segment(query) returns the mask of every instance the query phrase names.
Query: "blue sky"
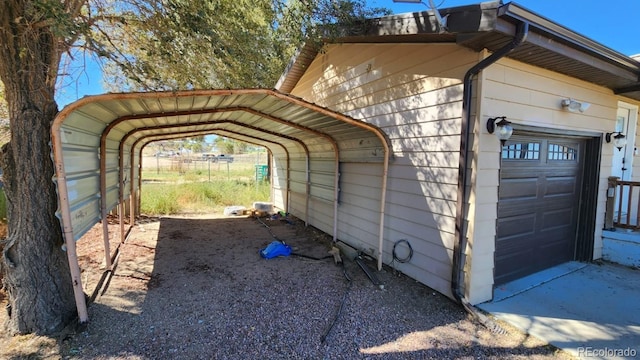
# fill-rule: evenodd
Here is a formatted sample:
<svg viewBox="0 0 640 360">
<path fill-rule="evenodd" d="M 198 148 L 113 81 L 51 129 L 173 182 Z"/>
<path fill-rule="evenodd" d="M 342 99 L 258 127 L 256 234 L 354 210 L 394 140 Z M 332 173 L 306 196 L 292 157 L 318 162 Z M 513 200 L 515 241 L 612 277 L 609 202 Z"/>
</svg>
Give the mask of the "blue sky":
<svg viewBox="0 0 640 360">
<path fill-rule="evenodd" d="M 516 3 L 544 17 L 598 42 L 625 55 L 631 55 L 640 54 L 640 0 L 520 0 Z M 80 58 L 81 63 L 73 65 L 74 73 L 72 82 L 58 91 L 56 98 L 61 107 L 86 95 L 100 94 L 105 92 L 101 84 L 101 75 L 99 67 L 91 61 L 85 62 Z M 395 3 L 391 0 L 371 0 L 371 5 L 390 8 L 396 13 L 423 11 L 428 7 L 421 3 L 410 4 L 402 3 Z M 479 0 L 434 0 L 435 4 L 440 8 L 452 7 L 483 2 Z M 428 4 L 428 0 L 423 1 Z"/>
</svg>

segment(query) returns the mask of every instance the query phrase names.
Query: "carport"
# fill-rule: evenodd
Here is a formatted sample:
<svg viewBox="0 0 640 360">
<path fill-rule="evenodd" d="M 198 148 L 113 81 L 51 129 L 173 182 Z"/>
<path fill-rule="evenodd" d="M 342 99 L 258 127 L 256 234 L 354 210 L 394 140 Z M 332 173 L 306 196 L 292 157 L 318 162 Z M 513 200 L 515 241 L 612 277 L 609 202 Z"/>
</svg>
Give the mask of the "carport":
<svg viewBox="0 0 640 360">
<path fill-rule="evenodd" d="M 88 316 L 75 246 L 75 242 L 98 222 L 102 221 L 107 272 L 112 266 L 107 215 L 116 208 L 119 215 L 120 241 L 124 241 L 140 208 L 142 149 L 153 141 L 209 134 L 214 134 L 265 147 L 269 151 L 272 180 L 272 201 L 274 205 L 314 226 L 314 218 L 310 214 L 310 200 L 327 202 L 332 205 L 333 241 L 337 241 L 341 162 L 380 163 L 379 224 L 377 258 L 379 270 L 382 265 L 382 254 L 386 187 L 390 153 L 389 142 L 382 129 L 278 91 L 265 89 L 240 89 L 236 90 L 201 90 L 189 91 L 109 94 L 86 97 L 64 108 L 52 124 L 52 148 L 59 203 L 57 214 L 61 222 L 80 322 L 87 322 Z M 124 214 L 128 211 L 130 218 L 129 229 L 125 229 Z"/>
</svg>

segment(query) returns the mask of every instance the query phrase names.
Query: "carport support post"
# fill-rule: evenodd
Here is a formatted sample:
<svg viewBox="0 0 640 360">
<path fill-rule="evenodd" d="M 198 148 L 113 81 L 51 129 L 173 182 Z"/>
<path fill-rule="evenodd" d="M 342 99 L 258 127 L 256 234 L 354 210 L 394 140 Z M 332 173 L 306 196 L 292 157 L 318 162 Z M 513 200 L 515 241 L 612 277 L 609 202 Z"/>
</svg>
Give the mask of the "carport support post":
<svg viewBox="0 0 640 360">
<path fill-rule="evenodd" d="M 67 231 L 65 225 L 65 234 L 64 232 L 66 249 L 72 281 L 75 301 L 80 323 L 86 323 L 88 320 L 88 313 L 85 296 L 81 280 L 81 272 L 78 261 L 76 245 L 72 233 Z"/>
<path fill-rule="evenodd" d="M 109 236 L 107 206 L 106 201 L 107 201 L 106 178 L 106 136 L 108 132 L 108 127 L 101 136 L 100 149 L 100 194 L 101 212 L 105 258 L 105 265 L 107 269 L 110 269 L 112 265 L 110 255 L 110 249 Z"/>
<path fill-rule="evenodd" d="M 134 182 L 135 176 L 135 156 L 133 146 L 130 151 L 130 187 L 129 206 L 130 224 L 130 228 L 134 226 L 135 222 L 135 216 L 136 212 L 135 207 L 135 180 Z"/>
<path fill-rule="evenodd" d="M 76 245 L 73 232 L 71 217 L 71 212 L 69 204 L 65 170 L 64 169 L 64 163 L 62 153 L 62 144 L 60 136 L 60 122 L 54 122 L 51 132 L 53 145 L 52 147 L 56 173 L 56 185 L 57 183 L 62 228 L 73 287 L 74 296 L 80 324 L 88 322 L 88 314 L 85 296 L 82 285 L 81 278 L 81 273 L 78 261 Z"/>
</svg>

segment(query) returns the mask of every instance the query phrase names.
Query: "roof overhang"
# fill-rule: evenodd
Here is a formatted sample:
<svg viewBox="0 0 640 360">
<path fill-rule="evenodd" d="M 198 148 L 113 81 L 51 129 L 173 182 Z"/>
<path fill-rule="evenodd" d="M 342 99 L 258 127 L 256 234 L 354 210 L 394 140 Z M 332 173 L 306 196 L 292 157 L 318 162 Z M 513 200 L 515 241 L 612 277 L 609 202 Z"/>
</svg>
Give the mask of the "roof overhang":
<svg viewBox="0 0 640 360">
<path fill-rule="evenodd" d="M 522 62 L 561 73 L 611 89 L 614 93 L 640 101 L 640 61 L 624 55 L 522 7 L 515 3 L 503 4 L 500 0 L 473 5 L 450 8 L 440 10 L 441 17 L 447 17 L 447 29 L 443 32 L 439 31 L 436 18 L 432 11 L 414 12 L 371 19 L 363 25 L 356 28 L 345 28 L 342 34 L 325 41 L 331 43 L 455 43 L 478 51 L 486 49 L 493 52 L 513 40 L 518 22 L 525 22 L 529 24 L 529 33 L 525 42 L 506 56 Z M 310 44 L 305 44 L 292 60 L 276 86 L 281 91 L 290 92 L 318 53 L 318 48 Z"/>
</svg>

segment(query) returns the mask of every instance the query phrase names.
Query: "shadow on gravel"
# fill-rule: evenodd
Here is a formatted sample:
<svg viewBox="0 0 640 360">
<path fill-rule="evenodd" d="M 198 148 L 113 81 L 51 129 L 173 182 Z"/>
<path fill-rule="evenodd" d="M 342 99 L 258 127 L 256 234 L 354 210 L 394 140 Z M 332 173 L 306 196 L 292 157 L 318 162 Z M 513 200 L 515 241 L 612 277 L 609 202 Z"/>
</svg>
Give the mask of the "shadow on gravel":
<svg viewBox="0 0 640 360">
<path fill-rule="evenodd" d="M 386 267 L 376 274 L 384 284 L 384 291 L 375 286 L 355 263 L 346 260 L 344 270 L 352 282 L 345 277 L 342 266 L 335 265 L 332 259 L 314 260 L 298 256 L 283 257 L 267 260 L 260 257 L 258 252 L 277 237 L 292 246 L 295 253 L 319 258 L 327 255 L 331 239 L 313 229 L 283 221 L 264 220 L 264 224 L 252 217 L 215 219 L 161 218 L 157 235 L 147 227 L 145 231 L 136 228 L 125 245 L 108 288 L 89 308 L 90 321 L 86 330 L 65 340 L 62 347 L 63 358 L 76 359 L 337 359 L 379 358 L 392 359 L 515 358 L 524 355 L 535 358 L 557 358 L 556 350 L 521 334 L 496 335 L 471 320 L 459 306 L 431 289 Z"/>
</svg>

